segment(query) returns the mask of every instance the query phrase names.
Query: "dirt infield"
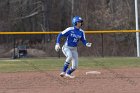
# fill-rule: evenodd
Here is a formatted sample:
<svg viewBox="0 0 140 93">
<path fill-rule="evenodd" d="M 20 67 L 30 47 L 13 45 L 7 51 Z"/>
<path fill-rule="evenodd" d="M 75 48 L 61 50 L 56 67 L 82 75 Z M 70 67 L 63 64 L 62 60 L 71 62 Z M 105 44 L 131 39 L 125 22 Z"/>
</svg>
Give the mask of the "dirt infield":
<svg viewBox="0 0 140 93">
<path fill-rule="evenodd" d="M 84 74 L 88 71 L 91 71 L 91 69 L 89 70 L 79 70 L 79 69 L 74 73 L 76 76 L 77 77 L 73 79 L 63 78 L 59 77 L 59 71 L 54 71 L 30 72 L 26 72 L 6 73 L 0 73 L 0 93 L 140 93 L 140 69 L 138 68 L 129 68 L 125 69 L 105 69 L 97 70 L 101 72 L 102 73 L 97 75 L 93 74 L 88 75 Z"/>
</svg>

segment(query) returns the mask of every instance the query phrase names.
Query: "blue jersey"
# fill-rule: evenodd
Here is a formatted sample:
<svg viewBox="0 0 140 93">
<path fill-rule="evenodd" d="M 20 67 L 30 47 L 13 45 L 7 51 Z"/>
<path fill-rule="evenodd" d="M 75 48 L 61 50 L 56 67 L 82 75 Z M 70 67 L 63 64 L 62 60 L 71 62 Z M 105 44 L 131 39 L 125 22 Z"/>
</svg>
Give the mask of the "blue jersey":
<svg viewBox="0 0 140 93">
<path fill-rule="evenodd" d="M 67 38 L 65 44 L 66 45 L 72 47 L 77 47 L 77 45 L 80 39 L 85 46 L 87 42 L 86 41 L 85 34 L 83 30 L 81 29 L 79 29 L 75 27 L 69 27 L 63 31 L 58 35 L 56 43 L 58 43 L 59 45 L 61 37 L 64 36 Z"/>
</svg>

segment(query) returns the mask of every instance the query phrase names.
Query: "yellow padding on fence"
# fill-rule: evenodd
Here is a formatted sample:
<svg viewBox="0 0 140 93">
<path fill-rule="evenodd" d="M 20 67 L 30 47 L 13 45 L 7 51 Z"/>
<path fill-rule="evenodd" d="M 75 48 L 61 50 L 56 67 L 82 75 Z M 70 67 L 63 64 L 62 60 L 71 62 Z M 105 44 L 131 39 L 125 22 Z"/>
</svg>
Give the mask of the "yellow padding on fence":
<svg viewBox="0 0 140 93">
<path fill-rule="evenodd" d="M 112 30 L 108 31 L 110 30 L 106 31 L 102 30 L 104 31 L 85 31 L 86 34 L 95 34 L 108 33 L 131 33 L 140 32 L 140 30 Z M 53 31 L 48 31 L 44 32 L 0 32 L 0 35 L 11 35 L 22 34 L 20 35 L 25 34 L 58 34 L 61 32 Z"/>
</svg>

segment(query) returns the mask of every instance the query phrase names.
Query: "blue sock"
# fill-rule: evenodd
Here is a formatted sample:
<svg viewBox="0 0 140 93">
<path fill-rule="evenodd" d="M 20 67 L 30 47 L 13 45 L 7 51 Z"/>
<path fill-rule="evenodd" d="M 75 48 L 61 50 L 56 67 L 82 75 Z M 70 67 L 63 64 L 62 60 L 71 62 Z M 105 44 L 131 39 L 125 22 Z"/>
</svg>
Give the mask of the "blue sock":
<svg viewBox="0 0 140 93">
<path fill-rule="evenodd" d="M 63 72 L 66 72 L 68 67 L 70 63 L 66 62 L 64 63 Z"/>
<path fill-rule="evenodd" d="M 68 75 L 69 73 L 69 75 L 76 70 L 71 68 L 73 67 L 71 67 L 67 72 Z"/>
</svg>

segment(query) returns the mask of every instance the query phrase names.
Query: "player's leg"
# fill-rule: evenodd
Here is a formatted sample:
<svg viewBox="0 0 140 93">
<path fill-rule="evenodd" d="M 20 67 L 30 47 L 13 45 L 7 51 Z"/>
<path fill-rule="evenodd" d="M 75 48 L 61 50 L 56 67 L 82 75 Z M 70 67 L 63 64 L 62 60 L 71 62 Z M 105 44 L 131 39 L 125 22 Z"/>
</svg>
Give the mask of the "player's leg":
<svg viewBox="0 0 140 93">
<path fill-rule="evenodd" d="M 71 76 L 73 78 L 75 77 L 70 74 L 72 73 L 77 69 L 78 65 L 78 56 L 77 49 L 76 49 L 72 51 L 72 65 L 69 69 L 66 74 L 66 76 Z"/>
<path fill-rule="evenodd" d="M 63 70 L 60 75 L 62 78 L 64 76 L 66 72 L 68 67 L 69 67 L 70 62 L 72 59 L 72 53 L 70 49 L 66 47 L 62 47 L 62 51 L 66 57 L 65 64 L 64 62 Z"/>
</svg>

